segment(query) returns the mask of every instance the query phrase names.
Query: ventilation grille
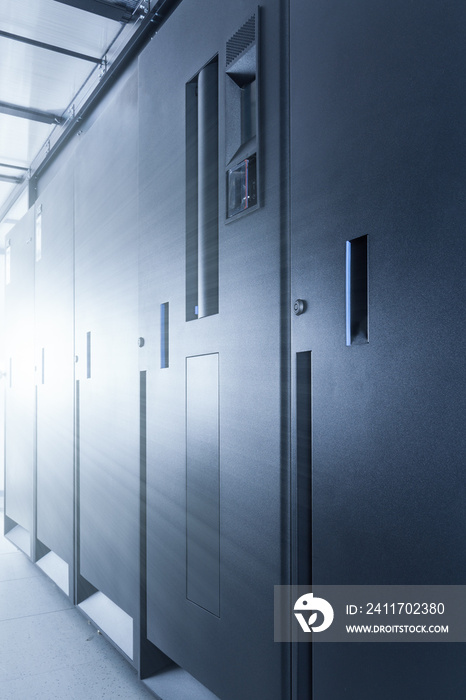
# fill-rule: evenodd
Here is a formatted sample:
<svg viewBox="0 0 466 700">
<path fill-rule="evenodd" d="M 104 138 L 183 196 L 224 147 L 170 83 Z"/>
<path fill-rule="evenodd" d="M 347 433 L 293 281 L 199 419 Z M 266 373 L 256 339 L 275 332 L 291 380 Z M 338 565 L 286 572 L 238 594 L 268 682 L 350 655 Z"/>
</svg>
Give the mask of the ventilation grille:
<svg viewBox="0 0 466 700">
<path fill-rule="evenodd" d="M 256 19 L 254 15 L 235 33 L 227 43 L 226 48 L 226 68 L 244 51 L 252 44 L 255 42 L 255 29 Z"/>
</svg>

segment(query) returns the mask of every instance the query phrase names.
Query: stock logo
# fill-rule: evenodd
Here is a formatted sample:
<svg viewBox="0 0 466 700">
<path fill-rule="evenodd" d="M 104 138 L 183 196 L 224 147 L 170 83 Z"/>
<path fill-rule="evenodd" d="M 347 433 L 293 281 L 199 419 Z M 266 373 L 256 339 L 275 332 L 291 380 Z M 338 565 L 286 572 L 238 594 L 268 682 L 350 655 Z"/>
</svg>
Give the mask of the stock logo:
<svg viewBox="0 0 466 700">
<path fill-rule="evenodd" d="M 314 598 L 313 593 L 306 593 L 297 600 L 294 606 L 295 616 L 304 632 L 321 632 L 329 628 L 333 621 L 334 617 L 334 612 L 332 607 L 329 602 L 322 598 Z M 323 613 L 323 622 L 318 626 L 314 626 L 318 616 L 318 612 Z M 312 612 L 307 621 L 302 613 L 295 611 Z"/>
</svg>

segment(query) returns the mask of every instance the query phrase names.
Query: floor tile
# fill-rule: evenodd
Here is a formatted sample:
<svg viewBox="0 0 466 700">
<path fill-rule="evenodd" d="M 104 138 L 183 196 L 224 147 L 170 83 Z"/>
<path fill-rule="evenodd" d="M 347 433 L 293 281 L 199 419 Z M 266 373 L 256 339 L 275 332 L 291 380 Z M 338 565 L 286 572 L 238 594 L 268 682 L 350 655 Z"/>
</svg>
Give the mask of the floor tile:
<svg viewBox="0 0 466 700">
<path fill-rule="evenodd" d="M 63 592 L 35 565 L 0 534 L 0 700 L 145 700 L 155 698 L 138 679 L 135 670 L 119 652 L 91 625 Z M 0 512 L 1 529 L 3 529 L 3 513 Z"/>
<path fill-rule="evenodd" d="M 0 581 L 0 620 L 5 620 L 43 614 L 72 607 L 68 598 L 49 580 L 42 574 L 41 576 L 10 581 Z"/>
<path fill-rule="evenodd" d="M 33 577 L 40 576 L 41 573 L 36 566 L 14 547 L 12 546 L 14 551 L 4 553 L 0 553 L 0 582 Z"/>
<path fill-rule="evenodd" d="M 3 682 L 0 689 L 0 699 L 5 700 L 114 700 L 120 698 L 124 700 L 154 700 L 154 696 L 137 680 L 136 672 L 126 663 L 124 668 L 107 663 L 94 663 L 75 665 L 54 672 L 43 673 L 22 679 Z"/>
<path fill-rule="evenodd" d="M 9 553 L 18 551 L 16 547 L 4 537 L 2 532 L 0 536 L 0 554 Z"/>
</svg>

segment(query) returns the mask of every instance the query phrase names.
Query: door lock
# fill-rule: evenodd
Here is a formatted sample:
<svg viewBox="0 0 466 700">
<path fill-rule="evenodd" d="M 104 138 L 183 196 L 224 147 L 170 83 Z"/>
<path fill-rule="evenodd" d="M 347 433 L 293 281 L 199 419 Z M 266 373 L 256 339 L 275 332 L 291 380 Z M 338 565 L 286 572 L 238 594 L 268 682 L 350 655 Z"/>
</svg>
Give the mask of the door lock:
<svg viewBox="0 0 466 700">
<path fill-rule="evenodd" d="M 298 316 L 304 313 L 306 309 L 306 304 L 305 300 L 300 299 L 296 299 L 294 303 L 293 309 L 295 314 Z"/>
</svg>

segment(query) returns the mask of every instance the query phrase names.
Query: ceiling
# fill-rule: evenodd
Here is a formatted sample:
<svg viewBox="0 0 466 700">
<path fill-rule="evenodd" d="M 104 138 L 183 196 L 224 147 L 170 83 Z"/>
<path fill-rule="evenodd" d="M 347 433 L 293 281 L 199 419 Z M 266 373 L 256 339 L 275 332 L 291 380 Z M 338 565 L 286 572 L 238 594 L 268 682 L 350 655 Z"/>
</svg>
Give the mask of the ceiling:
<svg viewBox="0 0 466 700">
<path fill-rule="evenodd" d="M 149 29 L 153 31 L 162 20 L 162 7 L 177 4 L 170 0 L 45 0 L 2 0 L 0 4 L 0 242 L 27 210 L 29 202 L 28 184 L 41 170 L 95 99 L 104 84 L 123 62 L 124 58 Z"/>
</svg>

